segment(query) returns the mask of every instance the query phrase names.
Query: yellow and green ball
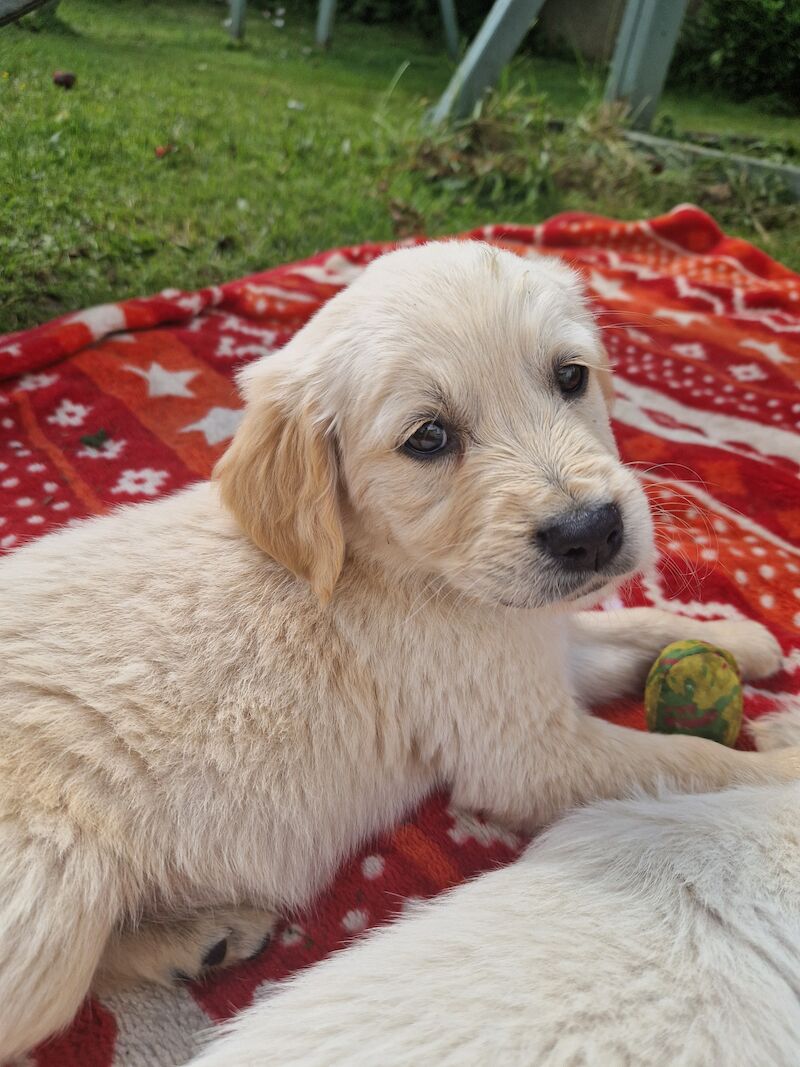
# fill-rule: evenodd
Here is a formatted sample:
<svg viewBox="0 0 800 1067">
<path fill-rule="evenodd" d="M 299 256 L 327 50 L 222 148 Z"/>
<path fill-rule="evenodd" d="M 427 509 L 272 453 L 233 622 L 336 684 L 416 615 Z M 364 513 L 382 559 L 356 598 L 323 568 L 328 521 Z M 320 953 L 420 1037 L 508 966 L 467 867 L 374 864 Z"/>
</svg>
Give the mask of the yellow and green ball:
<svg viewBox="0 0 800 1067">
<path fill-rule="evenodd" d="M 661 733 L 681 733 L 707 738 L 729 746 L 735 745 L 741 727 L 743 710 L 743 694 L 741 678 L 736 661 L 730 652 L 701 641 L 685 640 L 671 643 L 658 656 L 649 674 L 645 687 L 645 710 L 648 730 Z"/>
</svg>

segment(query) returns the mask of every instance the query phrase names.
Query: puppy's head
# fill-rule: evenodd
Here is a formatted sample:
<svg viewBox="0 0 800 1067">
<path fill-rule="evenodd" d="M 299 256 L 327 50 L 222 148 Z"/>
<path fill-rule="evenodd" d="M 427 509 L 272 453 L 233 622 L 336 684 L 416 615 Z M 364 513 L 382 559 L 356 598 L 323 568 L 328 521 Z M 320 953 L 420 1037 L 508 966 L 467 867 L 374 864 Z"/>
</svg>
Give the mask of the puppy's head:
<svg viewBox="0 0 800 1067">
<path fill-rule="evenodd" d="M 478 243 L 448 242 L 399 251 L 380 258 L 347 290 L 335 298 L 278 354 L 248 367 L 242 378 L 247 404 L 244 421 L 217 469 L 223 499 L 259 547 L 309 582 L 323 600 L 331 596 L 348 548 L 394 568 L 436 578 L 460 592 L 491 603 L 528 608 L 595 594 L 649 562 L 653 535 L 646 501 L 636 477 L 620 462 L 607 417 L 612 390 L 607 360 L 573 272 L 551 259 L 526 260 Z"/>
</svg>

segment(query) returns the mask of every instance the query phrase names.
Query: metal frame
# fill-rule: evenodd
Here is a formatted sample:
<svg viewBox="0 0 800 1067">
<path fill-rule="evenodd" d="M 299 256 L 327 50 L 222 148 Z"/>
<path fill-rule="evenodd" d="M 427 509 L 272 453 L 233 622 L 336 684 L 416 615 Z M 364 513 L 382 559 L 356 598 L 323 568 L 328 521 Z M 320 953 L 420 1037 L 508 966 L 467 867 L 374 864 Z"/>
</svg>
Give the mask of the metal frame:
<svg viewBox="0 0 800 1067">
<path fill-rule="evenodd" d="M 463 118 L 470 114 L 483 95 L 497 80 L 503 68 L 513 57 L 544 4 L 544 0 L 496 0 L 490 12 L 429 117 L 432 124 L 439 124 L 450 118 Z"/>
<path fill-rule="evenodd" d="M 634 126 L 647 129 L 657 108 L 688 0 L 628 0 L 616 44 L 605 95 L 607 101 L 624 101 L 630 106 Z M 440 99 L 428 117 L 431 122 L 439 124 L 451 118 L 460 119 L 468 116 L 487 90 L 495 84 L 503 68 L 512 58 L 542 8 L 544 0 L 496 0 L 491 10 Z"/>
<path fill-rule="evenodd" d="M 632 126 L 639 129 L 649 128 L 658 106 L 687 5 L 687 0 L 628 0 L 618 36 L 604 95 L 606 102 L 625 102 L 630 110 Z"/>
<path fill-rule="evenodd" d="M 236 40 L 242 40 L 244 35 L 244 28 L 246 8 L 246 0 L 230 0 L 229 8 L 230 12 L 230 32 L 232 37 Z"/>
<path fill-rule="evenodd" d="M 16 21 L 25 15 L 31 13 L 36 9 L 49 6 L 54 12 L 58 4 L 58 0 L 0 0 L 0 27 Z"/>
</svg>

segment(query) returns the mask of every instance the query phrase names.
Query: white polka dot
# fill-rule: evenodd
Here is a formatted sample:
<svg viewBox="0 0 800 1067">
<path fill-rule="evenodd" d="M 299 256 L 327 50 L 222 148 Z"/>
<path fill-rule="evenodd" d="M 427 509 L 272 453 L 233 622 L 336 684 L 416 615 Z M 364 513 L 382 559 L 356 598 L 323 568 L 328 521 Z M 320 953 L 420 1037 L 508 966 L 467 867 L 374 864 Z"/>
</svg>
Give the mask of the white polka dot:
<svg viewBox="0 0 800 1067">
<path fill-rule="evenodd" d="M 56 502 L 52 505 L 53 510 L 61 511 L 66 509 L 70 506 L 68 501 L 60 501 Z"/>
<path fill-rule="evenodd" d="M 770 594 L 763 594 L 760 598 L 760 602 L 763 607 L 770 609 L 774 607 L 775 601 L 774 596 Z"/>
<path fill-rule="evenodd" d="M 14 424 L 13 419 L 7 417 L 3 419 L 1 424 L 3 428 L 9 429 L 13 428 Z"/>
<path fill-rule="evenodd" d="M 44 464 L 38 463 L 33 463 L 28 465 L 28 471 L 34 473 L 38 473 L 43 471 L 46 469 Z"/>
<path fill-rule="evenodd" d="M 0 540 L 0 548 L 4 549 L 11 547 L 15 543 L 17 539 L 15 535 L 8 535 Z"/>
<path fill-rule="evenodd" d="M 377 878 L 383 873 L 385 865 L 385 861 L 383 857 L 379 855 L 370 855 L 365 858 L 362 863 L 362 872 L 365 878 L 372 880 Z"/>
<path fill-rule="evenodd" d="M 793 622 L 796 627 L 800 628 L 800 612 L 796 613 L 798 614 L 795 614 Z"/>
<path fill-rule="evenodd" d="M 739 569 L 735 571 L 735 578 L 738 583 L 743 585 L 748 583 L 748 574 L 743 570 Z"/>
<path fill-rule="evenodd" d="M 753 555 L 758 556 L 762 556 L 766 555 L 766 550 L 762 547 L 756 546 L 751 549 Z"/>
<path fill-rule="evenodd" d="M 775 569 L 771 565 L 764 564 L 759 567 L 759 572 L 761 576 L 768 580 L 772 579 L 775 574 Z"/>
<path fill-rule="evenodd" d="M 780 406 L 780 400 L 773 398 L 768 400 L 767 401 L 767 407 L 772 408 Z"/>
<path fill-rule="evenodd" d="M 791 562 L 786 564 L 786 569 L 792 573 L 798 573 L 799 567 L 795 564 Z"/>
<path fill-rule="evenodd" d="M 702 550 L 700 554 L 701 558 L 707 561 L 711 561 L 716 560 L 717 554 L 712 548 L 707 548 Z"/>
<path fill-rule="evenodd" d="M 32 498 L 28 497 L 21 497 L 16 500 L 17 506 L 22 507 L 30 507 L 34 502 Z"/>
<path fill-rule="evenodd" d="M 349 932 L 354 933 L 359 932 L 365 929 L 367 925 L 369 917 L 367 912 L 362 909 L 353 909 L 345 914 L 342 920 L 341 925 Z"/>
<path fill-rule="evenodd" d="M 4 488 L 12 488 L 16 487 L 19 483 L 19 479 L 15 477 L 11 477 L 4 480 L 0 485 Z"/>
<path fill-rule="evenodd" d="M 50 481 L 44 483 L 43 487 L 46 493 L 53 493 L 57 491 L 59 487 L 57 483 Z"/>
<path fill-rule="evenodd" d="M 28 517 L 26 521 L 30 524 L 35 525 L 41 524 L 44 522 L 44 518 L 39 515 L 33 515 Z"/>
</svg>

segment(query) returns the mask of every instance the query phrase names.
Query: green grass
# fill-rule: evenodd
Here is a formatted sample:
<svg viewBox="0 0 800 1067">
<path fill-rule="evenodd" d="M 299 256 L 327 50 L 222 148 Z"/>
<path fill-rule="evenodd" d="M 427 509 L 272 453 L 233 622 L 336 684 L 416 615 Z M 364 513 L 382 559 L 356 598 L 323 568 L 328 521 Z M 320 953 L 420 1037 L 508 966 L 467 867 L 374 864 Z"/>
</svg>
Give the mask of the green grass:
<svg viewBox="0 0 800 1067">
<path fill-rule="evenodd" d="M 61 0 L 59 23 L 36 32 L 16 26 L 0 30 L 0 331 L 22 328 L 77 307 L 174 286 L 191 288 L 221 281 L 336 245 L 394 236 L 418 226 L 432 233 L 471 227 L 490 220 L 533 221 L 554 210 L 576 207 L 629 217 L 666 209 L 686 197 L 668 177 L 639 174 L 625 185 L 551 181 L 542 162 L 543 112 L 572 116 L 596 95 L 597 77 L 564 61 L 523 59 L 514 63 L 512 78 L 549 95 L 547 106 L 522 94 L 504 115 L 504 149 L 459 141 L 454 150 L 473 161 L 453 178 L 431 180 L 431 167 L 420 157 L 419 118 L 446 85 L 451 69 L 439 43 L 400 28 L 337 23 L 334 47 L 324 56 L 313 50 L 312 20 L 289 9 L 282 30 L 267 21 L 251 1 L 245 47 L 233 47 L 221 24 L 226 9 L 214 0 Z M 764 116 L 750 107 L 667 95 L 664 108 L 680 126 L 800 142 L 800 121 Z M 761 217 L 744 209 L 726 225 L 800 265 L 784 207 Z M 77 84 L 70 92 L 54 87 L 50 76 L 56 67 L 76 72 Z M 477 150 L 498 173 L 490 189 L 472 164 Z M 574 139 L 551 146 L 551 154 L 590 150 L 586 138 L 577 150 Z M 539 160 L 532 169 L 518 160 L 522 146 Z M 435 150 L 450 152 L 454 142 L 437 140 Z M 176 147 L 159 160 L 155 149 L 168 144 Z M 533 126 L 523 116 L 536 112 Z"/>
</svg>

